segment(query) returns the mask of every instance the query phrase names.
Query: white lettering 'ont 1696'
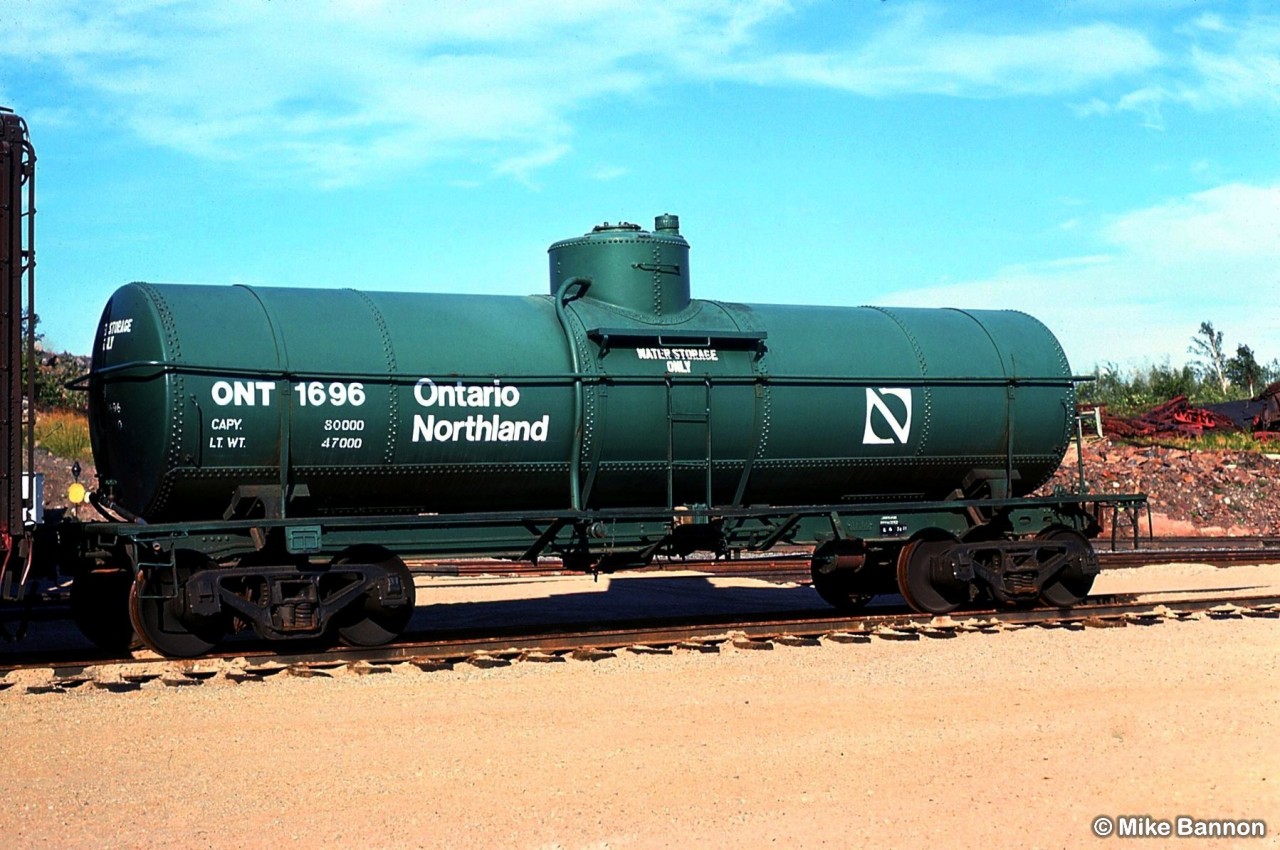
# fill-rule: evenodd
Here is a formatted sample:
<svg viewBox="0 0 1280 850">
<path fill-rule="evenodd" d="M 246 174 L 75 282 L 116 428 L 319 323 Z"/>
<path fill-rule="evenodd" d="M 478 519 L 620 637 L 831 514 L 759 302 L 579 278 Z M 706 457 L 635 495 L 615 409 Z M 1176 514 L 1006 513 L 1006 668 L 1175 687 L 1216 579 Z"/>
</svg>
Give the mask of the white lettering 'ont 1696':
<svg viewBox="0 0 1280 850">
<path fill-rule="evenodd" d="M 866 391 L 866 418 L 863 439 L 863 445 L 879 445 L 906 444 L 910 436 L 912 417 L 912 394 L 909 388 L 882 388 L 878 390 L 868 387 Z M 875 426 L 872 415 L 877 412 L 881 415 L 877 418 L 887 424 L 892 433 L 892 436 L 882 436 Z M 891 409 L 885 400 L 886 395 L 900 400 L 904 408 L 901 417 Z"/>
<path fill-rule="evenodd" d="M 211 396 L 214 403 L 219 406 L 269 406 L 276 386 L 273 381 L 233 381 L 219 380 L 212 385 Z"/>
</svg>

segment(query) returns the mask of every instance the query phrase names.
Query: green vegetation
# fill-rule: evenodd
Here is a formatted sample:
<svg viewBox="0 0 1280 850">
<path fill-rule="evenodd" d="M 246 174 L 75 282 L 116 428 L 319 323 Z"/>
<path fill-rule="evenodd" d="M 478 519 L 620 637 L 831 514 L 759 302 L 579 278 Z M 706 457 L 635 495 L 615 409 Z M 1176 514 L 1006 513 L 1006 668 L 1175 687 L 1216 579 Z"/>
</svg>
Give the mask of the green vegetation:
<svg viewBox="0 0 1280 850">
<path fill-rule="evenodd" d="M 1159 439 L 1142 437 L 1137 437 L 1124 441 L 1133 445 L 1142 446 L 1158 445 L 1164 447 L 1181 449 L 1191 451 L 1226 451 L 1260 453 L 1280 453 L 1280 443 L 1272 441 L 1261 441 L 1249 433 L 1236 431 L 1225 433 L 1208 432 L 1198 437 L 1175 437 L 1163 436 Z"/>
<path fill-rule="evenodd" d="M 36 444 L 57 457 L 72 460 L 91 460 L 91 447 L 87 417 L 84 412 L 62 409 L 41 412 L 37 415 L 35 432 Z"/>
<path fill-rule="evenodd" d="M 89 358 L 65 353 L 59 354 L 42 351 L 43 334 L 36 332 L 35 402 L 39 410 L 58 409 L 87 412 L 87 393 L 81 390 L 70 390 L 65 385 L 89 372 Z M 21 357 L 23 381 L 27 381 L 28 357 L 25 336 L 31 315 L 24 312 L 21 323 L 23 338 Z M 37 328 L 40 320 L 37 314 L 34 319 Z"/>
<path fill-rule="evenodd" d="M 38 352 L 37 357 L 41 358 L 41 366 L 36 370 L 35 395 L 38 409 L 60 409 L 87 412 L 87 392 L 68 389 L 65 384 L 80 377 L 88 371 L 82 358 L 76 358 L 69 355 L 50 355 Z"/>
<path fill-rule="evenodd" d="M 1095 380 L 1080 386 L 1079 397 L 1082 406 L 1104 405 L 1113 415 L 1130 416 L 1144 412 L 1177 396 L 1185 396 L 1194 405 L 1250 399 L 1270 383 L 1280 379 L 1280 360 L 1273 359 L 1267 366 L 1259 364 L 1252 348 L 1243 344 L 1237 345 L 1235 357 L 1227 357 L 1223 344 L 1223 333 L 1216 330 L 1211 322 L 1202 322 L 1188 349 L 1195 357 L 1190 363 L 1175 368 L 1167 362 L 1124 372 L 1112 362 L 1096 367 L 1093 373 Z"/>
</svg>

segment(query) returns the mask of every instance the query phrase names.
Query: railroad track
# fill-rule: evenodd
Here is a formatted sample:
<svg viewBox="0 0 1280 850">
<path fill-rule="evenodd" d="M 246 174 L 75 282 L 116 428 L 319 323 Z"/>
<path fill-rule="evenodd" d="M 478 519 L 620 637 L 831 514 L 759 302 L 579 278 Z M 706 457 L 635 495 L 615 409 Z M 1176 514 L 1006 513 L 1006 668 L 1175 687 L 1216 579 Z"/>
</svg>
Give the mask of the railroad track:
<svg viewBox="0 0 1280 850">
<path fill-rule="evenodd" d="M 434 672 L 465 663 L 479 668 L 506 666 L 518 662 L 559 662 L 571 659 L 593 661 L 613 657 L 620 652 L 671 654 L 678 651 L 717 652 L 728 645 L 740 649 L 771 649 L 776 645 L 820 645 L 824 643 L 868 643 L 874 640 L 944 639 L 966 632 L 990 633 L 1032 626 L 1073 629 L 1146 625 L 1195 618 L 1229 619 L 1249 617 L 1280 619 L 1280 594 L 1234 596 L 1218 593 L 1171 601 L 1141 601 L 1136 594 L 1097 597 L 1071 609 L 972 610 L 937 618 L 896 608 L 852 617 L 816 615 L 811 611 L 743 617 L 681 619 L 605 624 L 562 630 L 540 627 L 429 635 L 379 648 L 334 647 L 320 651 L 283 654 L 267 649 L 223 653 L 194 661 L 176 661 L 162 658 L 34 660 L 3 672 L 0 689 L 32 694 L 66 693 L 83 688 L 120 692 L 136 690 L 153 683 L 177 688 L 218 679 L 234 683 L 261 681 L 279 674 L 323 678 L 343 672 L 366 673 L 390 672 L 399 664 Z"/>
<path fill-rule="evenodd" d="M 1225 538 L 1169 537 L 1152 539 L 1140 548 L 1102 549 L 1103 541 L 1098 541 L 1098 554 L 1102 570 L 1126 569 L 1152 565 L 1186 562 L 1202 563 L 1222 567 L 1280 562 L 1280 537 L 1231 537 Z M 730 559 L 706 556 L 675 560 L 657 560 L 649 566 L 628 572 L 695 571 L 726 578 L 756 579 L 778 583 L 809 584 L 811 549 L 777 547 L 768 553 Z M 553 558 L 536 563 L 487 558 L 440 561 L 415 560 L 407 563 L 416 575 L 475 580 L 479 585 L 495 577 L 525 579 L 581 575 L 579 571 L 565 570 Z M 67 619 L 71 615 L 65 597 L 66 587 L 56 588 L 25 612 L 16 608 L 0 609 L 0 629 L 8 622 L 21 620 L 42 621 Z"/>
<path fill-rule="evenodd" d="M 1189 561 L 1217 566 L 1229 566 L 1280 562 L 1280 537 L 1231 537 L 1213 538 L 1191 537 L 1154 538 L 1142 547 L 1107 549 L 1096 543 L 1103 568 L 1124 568 L 1154 564 L 1163 564 Z"/>
</svg>

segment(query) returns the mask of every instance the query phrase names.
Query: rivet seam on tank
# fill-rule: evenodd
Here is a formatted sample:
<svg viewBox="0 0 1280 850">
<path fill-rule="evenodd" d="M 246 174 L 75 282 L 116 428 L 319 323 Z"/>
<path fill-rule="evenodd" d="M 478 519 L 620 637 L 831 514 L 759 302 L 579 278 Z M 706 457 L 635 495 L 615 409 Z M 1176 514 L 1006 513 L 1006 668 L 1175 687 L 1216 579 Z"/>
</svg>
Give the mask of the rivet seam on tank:
<svg viewBox="0 0 1280 850">
<path fill-rule="evenodd" d="M 1074 382 L 1069 382 L 1067 389 L 1066 407 L 1063 434 L 1059 444 L 1055 449 L 1060 453 L 1064 453 L 1073 436 L 1073 428 L 1074 416 L 1078 408 L 1077 388 Z M 1060 361 L 1064 373 L 1070 377 L 1070 366 L 1066 359 L 1065 354 L 1059 345 Z M 1046 477 L 1045 481 L 1052 476 L 1051 474 Z"/>
<path fill-rule="evenodd" d="M 387 325 L 384 317 L 367 293 L 361 290 L 352 290 L 362 299 L 372 314 L 379 332 L 388 369 L 392 376 L 388 383 L 388 415 L 387 436 L 383 456 L 384 463 L 391 465 L 395 460 L 395 452 L 399 429 L 398 402 L 399 393 L 394 377 L 398 371 L 398 366 Z"/>
<path fill-rule="evenodd" d="M 1055 348 L 1060 367 L 1064 373 L 1070 375 L 1070 366 L 1063 349 L 1055 334 L 1049 331 L 1048 335 Z M 1009 310 L 1008 312 L 1024 316 L 1028 318 L 1048 331 L 1048 329 L 1039 318 L 1020 310 Z"/>
<path fill-rule="evenodd" d="M 891 319 L 900 329 L 910 344 L 919 364 L 922 377 L 928 379 L 928 365 L 918 340 L 905 322 L 892 310 L 882 307 L 872 307 Z M 923 399 L 923 409 L 922 422 L 915 454 L 923 457 L 927 448 L 930 431 L 932 411 L 932 396 L 930 387 L 926 384 L 921 388 Z"/>
<path fill-rule="evenodd" d="M 916 468 L 921 467 L 947 466 L 1004 463 L 1004 455 L 990 455 L 988 456 L 948 456 L 937 458 L 859 458 L 815 459 L 777 458 L 762 460 L 759 465 L 763 468 L 784 468 L 821 466 L 826 467 L 873 467 L 892 466 Z M 1024 456 L 1028 461 L 1051 460 L 1048 455 Z"/>
<path fill-rule="evenodd" d="M 661 315 L 663 310 L 661 273 L 655 270 L 652 274 L 653 306 L 653 311 L 655 315 Z M 651 251 L 652 261 L 656 267 L 661 259 L 661 252 L 656 244 Z"/>
<path fill-rule="evenodd" d="M 582 427 L 583 427 L 580 458 L 588 458 L 593 445 L 595 416 L 596 386 L 594 382 L 590 383 L 584 381 L 582 396 L 584 402 Z M 587 338 L 581 321 L 571 321 L 575 346 L 581 351 L 589 351 Z M 590 357 L 582 357 L 578 367 L 584 372 L 597 373 L 596 361 Z M 576 317 L 572 310 L 569 315 Z"/>
<path fill-rule="evenodd" d="M 1010 310 L 1009 312 L 1024 316 L 1044 328 L 1057 353 L 1057 358 L 1061 371 L 1067 376 L 1071 375 L 1070 365 L 1067 359 L 1065 352 L 1056 336 L 1036 317 L 1019 310 Z M 1069 414 L 1064 419 L 1064 429 L 1059 452 L 1065 452 L 1067 446 L 1072 438 L 1072 421 L 1074 412 L 1076 408 L 1076 387 L 1073 382 L 1068 388 L 1068 397 L 1067 401 Z M 1053 477 L 1051 471 L 1032 489 L 1037 489 Z"/>
<path fill-rule="evenodd" d="M 764 457 L 766 453 L 770 435 L 772 411 L 772 396 L 769 385 L 766 381 L 759 384 L 762 388 L 762 403 L 763 409 L 762 426 L 755 457 L 759 459 Z M 767 378 L 769 373 L 767 367 L 761 362 L 758 373 Z"/>
<path fill-rule="evenodd" d="M 769 374 L 768 363 L 764 356 L 752 357 L 750 364 L 756 379 L 755 387 L 760 411 L 760 429 L 751 457 L 754 466 L 754 462 L 763 458 L 767 452 L 772 420 L 772 396 L 768 382 Z M 736 317 L 733 322 L 739 330 L 756 329 L 755 321 L 748 319 L 746 328 L 740 326 Z"/>
<path fill-rule="evenodd" d="M 151 505 L 146 507 L 147 512 L 159 511 L 167 502 L 173 487 L 173 477 L 168 473 L 179 465 L 181 458 L 181 442 L 183 431 L 185 403 L 185 380 L 181 372 L 174 372 L 170 374 L 174 402 L 170 414 L 170 432 L 166 451 L 167 469 Z M 164 298 L 156 288 L 141 282 L 139 286 L 154 303 L 161 322 L 166 342 L 166 360 L 177 363 L 182 361 L 181 342 L 172 313 Z"/>
<path fill-rule="evenodd" d="M 507 476 L 518 474 L 531 475 L 551 474 L 562 475 L 569 470 L 568 462 L 554 463 L 495 463 L 479 465 L 467 464 L 424 464 L 400 465 L 393 469 L 382 465 L 366 465 L 337 468 L 329 467 L 299 466 L 294 471 L 311 479 L 339 478 L 352 476 L 369 477 L 382 477 L 404 475 L 429 475 L 466 476 L 470 478 L 484 474 Z M 270 466 L 244 469 L 244 475 L 274 474 L 274 469 Z M 224 474 L 217 471 L 201 471 L 192 477 L 217 478 Z"/>
<path fill-rule="evenodd" d="M 197 469 L 184 474 L 184 478 L 195 479 L 203 479 L 226 478 L 226 469 Z M 236 474 L 245 478 L 251 478 L 263 475 L 270 475 L 275 473 L 275 468 L 262 466 L 252 467 L 236 467 Z"/>
</svg>

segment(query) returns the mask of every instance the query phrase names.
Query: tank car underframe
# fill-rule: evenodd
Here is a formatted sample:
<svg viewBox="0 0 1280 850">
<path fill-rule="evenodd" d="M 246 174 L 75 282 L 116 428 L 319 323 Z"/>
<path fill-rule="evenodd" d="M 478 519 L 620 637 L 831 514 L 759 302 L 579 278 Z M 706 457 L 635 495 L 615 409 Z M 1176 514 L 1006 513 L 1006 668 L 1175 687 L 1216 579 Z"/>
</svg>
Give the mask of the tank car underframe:
<svg viewBox="0 0 1280 850">
<path fill-rule="evenodd" d="M 1089 540 L 1100 532 L 1102 513 L 1110 510 L 1113 535 L 1119 512 L 1128 513 L 1136 537 L 1143 496 L 1072 496 L 715 509 L 702 507 L 522 513 L 234 520 L 173 524 L 101 523 L 65 525 L 62 570 L 81 588 L 78 623 L 95 643 L 118 643 L 131 625 L 148 645 L 167 655 L 202 655 L 226 633 L 250 628 L 267 640 L 317 639 L 335 630 L 348 643 L 373 644 L 389 641 L 407 626 L 414 607 L 412 577 L 403 559 L 487 556 L 529 561 L 556 556 L 570 569 L 605 572 L 648 564 L 656 557 L 708 552 L 725 557 L 783 546 L 813 546 L 813 583 L 824 599 L 847 611 L 877 594 L 899 592 L 916 609 L 941 613 L 985 594 L 1002 603 L 1072 604 L 1085 594 L 1098 568 Z"/>
</svg>

